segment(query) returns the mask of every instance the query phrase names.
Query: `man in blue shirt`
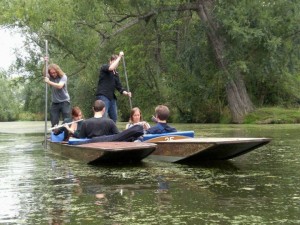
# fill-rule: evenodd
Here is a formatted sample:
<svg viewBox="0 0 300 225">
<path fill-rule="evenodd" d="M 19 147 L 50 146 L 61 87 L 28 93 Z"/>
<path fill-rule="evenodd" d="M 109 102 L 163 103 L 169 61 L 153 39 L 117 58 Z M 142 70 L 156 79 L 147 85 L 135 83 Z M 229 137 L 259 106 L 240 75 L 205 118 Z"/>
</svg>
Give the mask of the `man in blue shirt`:
<svg viewBox="0 0 300 225">
<path fill-rule="evenodd" d="M 170 112 L 167 106 L 163 105 L 158 105 L 155 109 L 155 119 L 157 123 L 156 125 L 152 127 L 147 130 L 146 131 L 147 134 L 160 134 L 164 133 L 177 132 L 177 130 L 167 124 L 167 119 L 169 118 Z"/>
</svg>

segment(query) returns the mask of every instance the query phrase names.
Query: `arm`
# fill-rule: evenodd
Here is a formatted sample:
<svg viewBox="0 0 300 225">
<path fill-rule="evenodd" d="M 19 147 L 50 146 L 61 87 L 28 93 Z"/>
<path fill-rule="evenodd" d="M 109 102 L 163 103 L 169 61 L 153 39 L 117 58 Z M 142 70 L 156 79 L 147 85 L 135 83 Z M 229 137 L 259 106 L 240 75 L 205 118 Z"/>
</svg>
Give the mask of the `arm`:
<svg viewBox="0 0 300 225">
<path fill-rule="evenodd" d="M 79 133 L 79 138 L 86 138 L 87 137 L 86 134 L 85 129 L 86 131 L 86 124 L 87 123 L 83 122 Z"/>
<path fill-rule="evenodd" d="M 123 87 L 120 81 L 119 76 L 120 75 L 115 75 L 115 85 L 116 89 L 120 92 L 120 94 L 129 96 L 130 97 L 132 96 L 131 92 L 126 91 Z"/>
<path fill-rule="evenodd" d="M 119 55 L 116 60 L 115 60 L 110 64 L 109 69 L 111 71 L 115 70 L 117 68 L 122 57 L 123 55 L 124 57 L 124 52 L 121 51 L 119 54 Z"/>
<path fill-rule="evenodd" d="M 44 78 L 45 83 L 46 83 L 54 87 L 54 88 L 61 89 L 64 87 L 65 83 L 65 82 L 66 81 L 62 80 L 58 83 L 57 83 L 50 81 L 51 80 L 47 77 Z"/>
<path fill-rule="evenodd" d="M 151 127 L 149 123 L 145 121 L 143 121 L 143 126 L 144 130 L 147 130 Z"/>
<path fill-rule="evenodd" d="M 114 134 L 118 134 L 119 132 L 119 131 L 115 123 L 111 120 L 111 133 Z"/>
</svg>

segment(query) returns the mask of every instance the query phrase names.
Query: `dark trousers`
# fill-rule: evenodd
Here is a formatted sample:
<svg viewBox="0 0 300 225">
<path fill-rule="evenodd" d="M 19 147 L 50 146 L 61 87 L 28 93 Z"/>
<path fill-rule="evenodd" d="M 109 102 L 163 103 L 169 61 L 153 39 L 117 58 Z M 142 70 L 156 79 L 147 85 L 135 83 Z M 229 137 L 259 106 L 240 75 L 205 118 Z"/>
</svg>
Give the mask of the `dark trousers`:
<svg viewBox="0 0 300 225">
<path fill-rule="evenodd" d="M 71 108 L 70 103 L 68 102 L 63 102 L 59 103 L 52 103 L 50 111 L 50 115 L 51 123 L 52 127 L 59 124 L 60 114 L 62 114 L 62 120 L 65 120 L 66 118 L 70 118 Z"/>
<path fill-rule="evenodd" d="M 144 134 L 143 127 L 139 125 L 135 125 L 117 134 L 103 136 L 95 137 L 91 139 L 78 143 L 77 145 L 88 143 L 103 142 L 131 142 L 135 140 Z"/>
</svg>

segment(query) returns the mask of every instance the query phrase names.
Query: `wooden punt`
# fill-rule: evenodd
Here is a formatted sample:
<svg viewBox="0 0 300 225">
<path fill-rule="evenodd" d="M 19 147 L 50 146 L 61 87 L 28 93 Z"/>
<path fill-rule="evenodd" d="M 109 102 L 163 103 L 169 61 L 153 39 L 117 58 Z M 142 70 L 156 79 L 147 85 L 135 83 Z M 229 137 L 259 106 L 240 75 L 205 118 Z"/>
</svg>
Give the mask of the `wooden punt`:
<svg viewBox="0 0 300 225">
<path fill-rule="evenodd" d="M 91 143 L 79 145 L 70 145 L 66 143 L 60 142 L 54 142 L 48 141 L 49 147 L 53 152 L 62 156 L 70 158 L 90 164 L 115 163 L 128 163 L 139 162 L 150 154 L 155 150 L 157 145 L 153 143 L 137 142 L 105 142 Z"/>
<path fill-rule="evenodd" d="M 157 144 L 157 147 L 148 158 L 161 161 L 184 163 L 207 160 L 226 160 L 245 154 L 270 142 L 272 140 L 268 138 L 187 138 L 183 139 L 182 137 L 176 139 L 176 136 L 172 135 L 170 137 L 164 136 L 168 141 L 155 141 L 159 139 L 150 139 L 145 142 L 153 142 Z"/>
</svg>

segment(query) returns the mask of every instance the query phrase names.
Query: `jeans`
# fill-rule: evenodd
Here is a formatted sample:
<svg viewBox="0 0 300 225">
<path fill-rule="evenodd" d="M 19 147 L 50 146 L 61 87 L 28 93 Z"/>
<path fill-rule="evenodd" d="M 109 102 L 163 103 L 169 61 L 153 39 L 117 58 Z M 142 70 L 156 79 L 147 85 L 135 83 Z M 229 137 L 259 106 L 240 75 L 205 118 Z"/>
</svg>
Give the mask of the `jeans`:
<svg viewBox="0 0 300 225">
<path fill-rule="evenodd" d="M 65 101 L 67 102 L 56 103 L 52 103 L 50 111 L 50 115 L 51 123 L 52 127 L 59 124 L 60 114 L 61 112 L 62 116 L 62 120 L 67 119 L 65 118 L 70 118 L 71 109 L 70 102 L 69 102 Z"/>
<path fill-rule="evenodd" d="M 105 104 L 105 115 L 103 116 L 109 116 L 109 118 L 113 120 L 116 124 L 117 118 L 117 108 L 116 99 L 110 100 L 106 97 L 104 95 L 96 96 L 97 100 L 102 100 Z"/>
</svg>

